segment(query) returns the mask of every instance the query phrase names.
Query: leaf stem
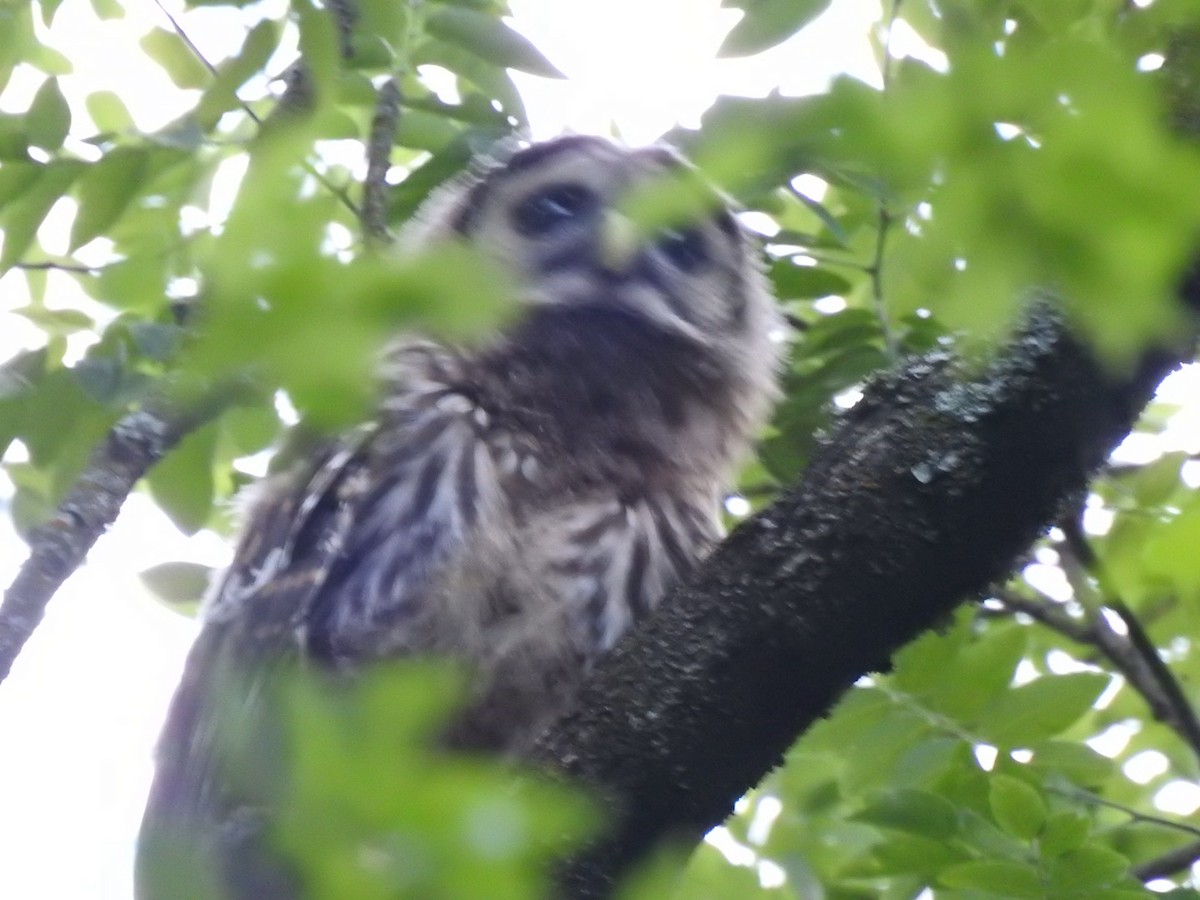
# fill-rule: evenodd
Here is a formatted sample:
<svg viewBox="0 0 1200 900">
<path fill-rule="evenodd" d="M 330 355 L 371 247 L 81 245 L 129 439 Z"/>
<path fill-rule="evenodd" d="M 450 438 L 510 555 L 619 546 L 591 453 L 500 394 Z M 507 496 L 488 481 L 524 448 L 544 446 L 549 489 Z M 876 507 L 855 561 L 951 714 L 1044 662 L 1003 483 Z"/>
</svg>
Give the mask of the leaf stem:
<svg viewBox="0 0 1200 900">
<path fill-rule="evenodd" d="M 888 235 L 895 218 L 888 208 L 886 199 L 881 196 L 878 205 L 875 248 L 868 270 L 870 275 L 872 295 L 888 358 L 894 363 L 899 359 L 900 351 L 898 340 L 887 313 L 883 280 L 885 251 Z M 883 92 L 887 92 L 891 84 L 893 64 L 891 45 L 895 23 L 898 17 L 902 0 L 893 0 L 885 27 L 881 73 Z"/>
<path fill-rule="evenodd" d="M 203 53 L 186 32 L 173 14 L 167 10 L 161 0 L 154 0 L 157 6 L 170 23 L 175 32 L 197 59 L 216 78 L 219 74 L 219 70 Z M 345 190 L 334 183 L 316 167 L 315 163 L 306 159 L 303 163 L 305 171 L 341 202 L 357 219 L 360 215 L 359 210 Z M 303 61 L 299 60 L 292 68 L 288 89 L 304 93 L 309 80 L 306 72 L 303 68 Z M 254 111 L 250 105 L 235 94 L 236 103 L 250 119 L 261 129 L 266 121 Z M 335 14 L 342 51 L 345 52 L 349 45 L 343 22 L 339 15 Z M 280 106 L 286 105 L 281 101 Z M 302 68 L 296 70 L 297 65 Z"/>
</svg>

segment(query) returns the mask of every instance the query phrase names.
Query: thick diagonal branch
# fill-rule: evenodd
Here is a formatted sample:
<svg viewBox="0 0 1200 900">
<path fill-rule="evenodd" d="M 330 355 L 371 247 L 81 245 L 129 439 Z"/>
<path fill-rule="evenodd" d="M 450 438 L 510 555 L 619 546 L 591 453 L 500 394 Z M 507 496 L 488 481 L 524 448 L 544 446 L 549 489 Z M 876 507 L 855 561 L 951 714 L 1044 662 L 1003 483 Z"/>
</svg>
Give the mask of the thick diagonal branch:
<svg viewBox="0 0 1200 900">
<path fill-rule="evenodd" d="M 886 669 L 894 651 L 1009 570 L 1014 561 L 1081 490 L 1177 360 L 1175 353 L 1151 353 L 1132 376 L 1113 378 L 1072 338 L 1059 315 L 1048 305 L 1037 306 L 1020 336 L 987 369 L 971 377 L 943 359 L 922 358 L 875 387 L 826 442 L 800 484 L 734 532 L 694 578 L 613 652 L 587 685 L 576 710 L 543 735 L 538 760 L 594 787 L 607 804 L 613 825 L 608 836 L 564 868 L 563 894 L 572 898 L 608 897 L 622 871 L 666 836 L 694 841 L 728 815 L 735 800 L 778 764 L 796 736 L 829 711 L 843 691 L 865 673 Z M 1200 293 L 1193 282 L 1186 293 L 1193 308 Z"/>
</svg>

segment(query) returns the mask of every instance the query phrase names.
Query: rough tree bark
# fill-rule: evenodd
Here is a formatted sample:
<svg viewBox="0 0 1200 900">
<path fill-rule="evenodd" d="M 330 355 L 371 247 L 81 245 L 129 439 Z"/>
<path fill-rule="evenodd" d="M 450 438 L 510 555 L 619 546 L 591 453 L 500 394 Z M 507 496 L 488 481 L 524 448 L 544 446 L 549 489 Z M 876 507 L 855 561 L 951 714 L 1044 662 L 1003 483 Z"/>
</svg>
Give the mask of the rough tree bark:
<svg viewBox="0 0 1200 900">
<path fill-rule="evenodd" d="M 562 895 L 578 900 L 608 897 L 622 874 L 663 838 L 694 842 L 729 815 L 735 801 L 780 762 L 787 748 L 861 675 L 887 669 L 892 653 L 1009 571 L 1033 540 L 1086 488 L 1087 481 L 1129 429 L 1161 378 L 1192 351 L 1192 336 L 1175 349 L 1148 352 L 1134 371 L 1120 378 L 1096 361 L 1076 339 L 1051 303 L 1035 304 L 1023 329 L 986 369 L 971 377 L 945 358 L 922 357 L 874 385 L 825 443 L 798 485 L 736 530 L 693 579 L 609 656 L 587 685 L 577 707 L 542 737 L 537 760 L 595 788 L 613 824 L 607 834 L 562 868 Z M 1193 325 L 1200 306 L 1200 274 L 1193 274 L 1181 292 Z"/>
</svg>

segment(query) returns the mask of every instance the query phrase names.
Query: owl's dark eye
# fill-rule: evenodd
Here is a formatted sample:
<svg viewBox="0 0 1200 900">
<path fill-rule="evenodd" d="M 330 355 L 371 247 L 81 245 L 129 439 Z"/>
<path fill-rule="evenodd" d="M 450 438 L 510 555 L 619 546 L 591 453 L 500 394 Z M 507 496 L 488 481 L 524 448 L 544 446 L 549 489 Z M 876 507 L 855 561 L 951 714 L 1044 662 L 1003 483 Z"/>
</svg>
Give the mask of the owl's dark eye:
<svg viewBox="0 0 1200 900">
<path fill-rule="evenodd" d="M 518 231 L 524 236 L 531 237 L 547 235 L 565 224 L 589 213 L 598 206 L 599 200 L 595 193 L 582 184 L 565 182 L 548 185 L 525 198 L 513 211 L 513 222 Z"/>
<path fill-rule="evenodd" d="M 696 273 L 706 266 L 709 261 L 708 246 L 703 234 L 696 227 L 682 230 L 671 229 L 662 233 L 656 242 L 660 252 L 673 266 L 685 273 Z"/>
</svg>

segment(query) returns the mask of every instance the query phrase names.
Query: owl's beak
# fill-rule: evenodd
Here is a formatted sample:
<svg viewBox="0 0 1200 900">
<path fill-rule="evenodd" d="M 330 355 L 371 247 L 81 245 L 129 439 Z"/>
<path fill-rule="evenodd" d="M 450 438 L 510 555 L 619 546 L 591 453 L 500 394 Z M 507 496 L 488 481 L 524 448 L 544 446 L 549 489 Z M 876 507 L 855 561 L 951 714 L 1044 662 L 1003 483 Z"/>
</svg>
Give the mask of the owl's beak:
<svg viewBox="0 0 1200 900">
<path fill-rule="evenodd" d="M 610 209 L 603 211 L 599 227 L 598 244 L 598 255 L 601 266 L 607 271 L 614 274 L 624 274 L 629 270 L 638 253 L 640 240 L 637 227 L 627 216 L 615 210 Z"/>
</svg>

